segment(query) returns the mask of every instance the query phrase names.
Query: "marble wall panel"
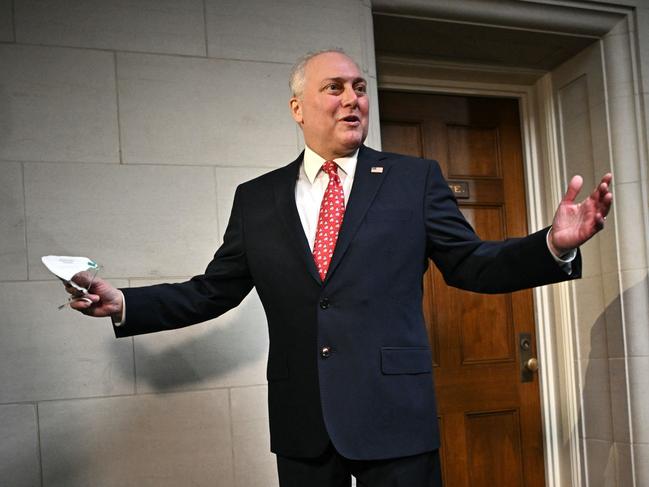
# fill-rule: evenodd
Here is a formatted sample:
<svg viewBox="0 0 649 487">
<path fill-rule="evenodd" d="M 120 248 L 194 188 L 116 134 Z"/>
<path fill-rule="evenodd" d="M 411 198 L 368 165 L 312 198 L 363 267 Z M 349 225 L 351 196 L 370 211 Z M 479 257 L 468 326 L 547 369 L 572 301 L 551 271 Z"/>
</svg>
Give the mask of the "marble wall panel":
<svg viewBox="0 0 649 487">
<path fill-rule="evenodd" d="M 611 408 L 613 431 L 613 438 L 615 442 L 629 443 L 631 436 L 631 425 L 629 416 L 628 401 L 628 392 L 627 370 L 625 360 L 622 358 L 609 359 L 609 365 L 611 400 Z"/>
<path fill-rule="evenodd" d="M 576 323 L 578 328 L 579 342 L 579 358 L 607 358 L 608 354 L 607 349 L 606 322 L 605 304 L 601 277 L 597 276 L 581 279 L 575 283 L 576 306 L 577 310 Z"/>
<path fill-rule="evenodd" d="M 288 109 L 289 92 L 287 83 L 289 67 L 281 64 L 129 54 L 118 54 L 118 71 L 121 127 L 124 161 L 128 163 L 157 164 L 204 164 L 224 166 L 250 166 L 277 167 L 287 163 L 295 157 L 296 142 L 294 124 Z"/>
<path fill-rule="evenodd" d="M 231 388 L 233 442 L 236 484 L 237 487 L 256 487 L 261 485 L 271 487 L 278 485 L 276 461 L 275 455 L 270 452 L 270 442 L 267 403 L 267 386 L 258 386 L 256 387 Z"/>
<path fill-rule="evenodd" d="M 227 390 L 187 393 L 106 398 L 78 401 L 55 401 L 39 404 L 44 485 L 67 487 L 144 487 L 213 486 L 234 487 L 228 396 Z"/>
<path fill-rule="evenodd" d="M 641 177 L 641 171 L 639 159 L 640 150 L 638 144 L 637 120 L 635 115 L 636 105 L 636 98 L 632 95 L 612 98 L 609 102 L 609 121 L 612 144 L 612 157 L 615 180 L 614 185 L 638 181 Z"/>
<path fill-rule="evenodd" d="M 611 408 L 610 380 L 607 359 L 581 359 L 583 417 L 585 438 L 612 441 L 613 435 Z"/>
<path fill-rule="evenodd" d="M 78 49 L 17 45 L 0 45 L 0 66 L 12 67 L 0 70 L 0 111 L 3 115 L 0 121 L 0 159 L 19 161 L 119 162 L 116 91 L 114 57 L 112 53 Z"/>
<path fill-rule="evenodd" d="M 69 309 L 57 310 L 58 305 L 66 302 L 67 294 L 60 282 L 22 282 L 0 283 L 0 307 L 3 311 L 0 317 L 0 403 L 124 394 L 134 393 L 133 350 L 131 340 L 116 340 L 109 319 L 92 319 Z M 115 281 L 117 285 L 125 285 L 125 281 Z"/>
<path fill-rule="evenodd" d="M 616 224 L 618 235 L 618 251 L 621 270 L 629 270 L 648 269 L 648 261 L 646 241 L 649 229 L 646 228 L 644 214 L 647 210 L 640 204 L 642 200 L 642 186 L 640 182 L 633 182 L 629 183 L 619 183 L 615 185 L 616 196 L 615 200 L 616 210 Z"/>
<path fill-rule="evenodd" d="M 649 6 L 644 6 L 636 9 L 638 44 L 640 47 L 639 51 L 640 65 L 640 69 L 642 77 L 641 85 L 641 89 L 645 94 L 649 94 L 649 48 L 646 46 L 649 46 Z"/>
<path fill-rule="evenodd" d="M 25 164 L 26 203 L 28 223 L 27 236 L 29 252 L 30 279 L 52 277 L 40 262 L 41 255 L 84 255 L 103 265 L 101 275 L 105 277 L 138 277 L 187 276 L 202 272 L 212 256 L 218 242 L 215 187 L 212 168 L 167 166 L 136 165 Z"/>
<path fill-rule="evenodd" d="M 617 487 L 620 487 L 629 485 L 633 485 L 633 479 L 634 475 L 633 470 L 633 461 L 631 447 L 630 443 L 625 443 L 615 442 L 617 480 Z"/>
<path fill-rule="evenodd" d="M 0 164 L 0 281 L 13 280 L 27 280 L 27 253 L 25 233 L 25 215 L 22 166 L 18 163 L 5 162 Z"/>
<path fill-rule="evenodd" d="M 265 314 L 254 290 L 239 306 L 216 319 L 179 330 L 135 336 L 135 357 L 138 392 L 147 392 L 200 389 L 266 383 L 266 365 L 268 346 L 268 335 Z M 158 283 L 155 281 L 131 280 L 131 285 L 138 286 Z"/>
<path fill-rule="evenodd" d="M 616 272 L 603 274 L 602 279 L 605 303 L 606 327 L 607 353 L 609 358 L 623 358 L 626 354 L 624 318 L 622 312 L 622 306 L 620 298 L 620 275 Z"/>
<path fill-rule="evenodd" d="M 310 51 L 334 47 L 342 47 L 361 64 L 362 53 L 361 44 L 364 39 L 364 18 L 365 12 L 358 0 L 333 0 L 325 3 L 315 0 L 278 0 L 271 2 L 260 0 L 206 0 L 208 51 L 209 57 L 222 58 L 272 61 L 293 64 L 297 58 Z"/>
<path fill-rule="evenodd" d="M 0 42 L 13 42 L 14 38 L 13 15 L 12 8 L 13 0 L 0 0 Z"/>
<path fill-rule="evenodd" d="M 612 442 L 599 440 L 593 440 L 589 439 L 585 441 L 585 445 L 587 452 L 587 462 L 584 483 L 590 487 L 618 487 L 616 483 L 617 479 L 616 462 L 615 446 Z"/>
<path fill-rule="evenodd" d="M 627 350 L 629 356 L 649 356 L 649 274 L 647 270 L 639 269 L 641 270 L 624 271 L 622 274 L 623 296 L 623 304 L 625 323 L 625 327 Z"/>
<path fill-rule="evenodd" d="M 40 466 L 37 419 L 35 406 L 31 404 L 11 404 L 7 405 L 0 405 L 0 446 L 0 475 L 3 485 L 14 487 L 29 487 L 40 486 Z"/>
<path fill-rule="evenodd" d="M 206 52 L 203 4 L 202 0 L 123 0 L 106 2 L 101 0 L 50 0 L 46 2 L 35 0 L 22 0 L 15 3 L 16 38 L 18 42 L 24 43 L 82 47 L 204 56 Z"/>
<path fill-rule="evenodd" d="M 637 486 L 645 485 L 649 485 L 649 443 L 637 443 L 633 445 L 633 457 L 635 478 Z"/>
<path fill-rule="evenodd" d="M 615 29 L 603 38 L 603 45 L 604 55 L 607 61 L 606 72 L 606 79 L 609 97 L 632 96 L 634 91 L 631 67 L 632 60 L 631 47 L 631 40 L 626 26 L 627 22 L 623 21 L 620 26 L 623 29 Z"/>
<path fill-rule="evenodd" d="M 646 407 L 649 402 L 649 387 L 647 387 L 647 371 L 649 367 L 649 356 L 631 357 L 627 359 L 628 369 L 630 412 L 633 432 L 633 441 L 640 443 L 649 443 L 649 408 Z"/>
</svg>

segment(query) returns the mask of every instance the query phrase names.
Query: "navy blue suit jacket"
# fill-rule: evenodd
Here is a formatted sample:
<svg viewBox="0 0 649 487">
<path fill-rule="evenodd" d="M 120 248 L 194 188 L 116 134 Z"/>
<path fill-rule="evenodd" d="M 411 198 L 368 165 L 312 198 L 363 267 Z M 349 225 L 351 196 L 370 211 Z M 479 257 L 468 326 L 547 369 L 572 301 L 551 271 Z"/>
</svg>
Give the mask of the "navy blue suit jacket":
<svg viewBox="0 0 649 487">
<path fill-rule="evenodd" d="M 272 451 L 286 456 L 311 457 L 321 454 L 330 440 L 341 454 L 352 459 L 379 459 L 411 455 L 438 448 L 439 440 L 429 345 L 422 312 L 422 276 L 431 257 L 450 285 L 478 292 L 499 293 L 560 281 L 580 275 L 580 259 L 575 260 L 571 277 L 561 270 L 549 253 L 545 240 L 547 229 L 523 238 L 490 243 L 479 239 L 462 216 L 436 162 L 361 148 L 353 185 L 333 258 L 325 281 L 321 283 L 296 209 L 295 186 L 303 156 L 290 164 L 241 185 L 237 189 L 224 241 L 204 273 L 185 283 L 123 289 L 127 304 L 127 323 L 115 329 L 118 337 L 176 328 L 211 319 L 238 305 L 254 285 L 267 315 L 270 344 L 267 371 Z M 329 358 L 323 358 L 320 353 L 323 346 L 331 347 Z M 371 172 L 373 166 L 384 168 L 382 172 Z"/>
</svg>

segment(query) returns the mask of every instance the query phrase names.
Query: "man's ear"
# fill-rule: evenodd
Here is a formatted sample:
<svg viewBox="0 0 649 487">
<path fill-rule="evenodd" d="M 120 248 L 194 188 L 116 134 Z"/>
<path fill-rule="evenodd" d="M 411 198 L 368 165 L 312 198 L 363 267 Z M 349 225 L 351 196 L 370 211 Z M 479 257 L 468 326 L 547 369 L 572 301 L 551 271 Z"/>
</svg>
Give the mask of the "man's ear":
<svg viewBox="0 0 649 487">
<path fill-rule="evenodd" d="M 301 100 L 297 97 L 292 97 L 289 102 L 289 106 L 291 111 L 291 115 L 298 124 L 302 124 L 303 120 Z"/>
</svg>

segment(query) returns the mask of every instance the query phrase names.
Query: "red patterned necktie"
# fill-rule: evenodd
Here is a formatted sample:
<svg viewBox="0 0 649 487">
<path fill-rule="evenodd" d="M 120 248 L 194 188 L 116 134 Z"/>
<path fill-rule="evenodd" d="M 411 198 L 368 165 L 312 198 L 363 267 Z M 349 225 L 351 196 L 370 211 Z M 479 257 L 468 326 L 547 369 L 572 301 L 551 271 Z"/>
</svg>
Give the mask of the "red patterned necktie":
<svg viewBox="0 0 649 487">
<path fill-rule="evenodd" d="M 333 161 L 327 161 L 322 165 L 322 170 L 329 175 L 329 181 L 322 200 L 320 208 L 315 240 L 313 251 L 314 259 L 321 278 L 324 282 L 329 267 L 336 243 L 343 218 L 345 209 L 344 202 L 344 195 L 341 182 L 337 172 L 337 164 Z"/>
</svg>

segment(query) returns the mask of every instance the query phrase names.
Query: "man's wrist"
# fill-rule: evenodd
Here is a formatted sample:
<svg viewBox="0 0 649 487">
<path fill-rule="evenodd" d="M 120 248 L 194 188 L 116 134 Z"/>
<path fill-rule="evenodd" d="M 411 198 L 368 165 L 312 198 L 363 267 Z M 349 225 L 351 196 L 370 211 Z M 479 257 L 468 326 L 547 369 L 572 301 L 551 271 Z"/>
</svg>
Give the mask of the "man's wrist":
<svg viewBox="0 0 649 487">
<path fill-rule="evenodd" d="M 552 228 L 551 226 L 546 235 L 546 243 L 549 251 L 556 262 L 563 264 L 572 262 L 575 258 L 577 253 L 577 249 L 569 249 L 566 251 L 561 251 L 554 246 L 552 242 Z"/>
<path fill-rule="evenodd" d="M 119 308 L 119 310 L 111 315 L 111 319 L 114 326 L 121 326 L 125 321 L 125 299 L 122 291 L 118 289 L 117 291 L 120 296 L 121 305 Z"/>
<path fill-rule="evenodd" d="M 553 231 L 553 227 L 550 228 L 546 236 L 546 240 L 548 248 L 554 258 L 560 260 L 564 260 L 566 255 L 567 256 L 573 252 L 574 252 L 574 249 L 561 249 L 557 248 L 554 244 L 552 235 Z"/>
</svg>

